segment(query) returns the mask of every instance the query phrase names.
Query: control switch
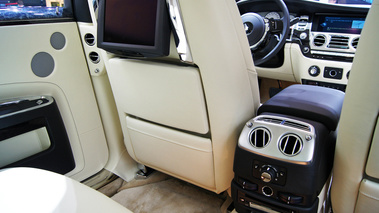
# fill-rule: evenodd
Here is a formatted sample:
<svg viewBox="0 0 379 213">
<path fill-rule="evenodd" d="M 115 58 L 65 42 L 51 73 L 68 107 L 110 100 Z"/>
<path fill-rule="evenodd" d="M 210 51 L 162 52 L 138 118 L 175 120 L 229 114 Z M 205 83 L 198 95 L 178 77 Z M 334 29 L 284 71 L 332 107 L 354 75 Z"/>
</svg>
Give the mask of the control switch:
<svg viewBox="0 0 379 213">
<path fill-rule="evenodd" d="M 262 168 L 261 176 L 261 180 L 264 182 L 268 183 L 272 181 L 277 177 L 277 173 L 275 169 L 270 166 L 266 166 Z"/>
<path fill-rule="evenodd" d="M 323 77 L 325 78 L 338 79 L 338 80 L 342 79 L 343 75 L 343 69 L 341 68 L 325 67 L 324 72 L 324 73 Z"/>
<path fill-rule="evenodd" d="M 279 193 L 279 196 L 278 196 L 280 200 L 288 204 L 299 204 L 303 202 L 303 197 L 297 196 L 291 194 L 285 193 Z"/>
</svg>

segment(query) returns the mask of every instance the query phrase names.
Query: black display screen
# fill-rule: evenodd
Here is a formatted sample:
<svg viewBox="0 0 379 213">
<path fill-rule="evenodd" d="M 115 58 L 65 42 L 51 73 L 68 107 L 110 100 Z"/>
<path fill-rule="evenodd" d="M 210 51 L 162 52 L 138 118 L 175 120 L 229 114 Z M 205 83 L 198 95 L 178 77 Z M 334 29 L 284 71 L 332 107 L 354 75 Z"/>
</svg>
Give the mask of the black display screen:
<svg viewBox="0 0 379 213">
<path fill-rule="evenodd" d="M 317 29 L 314 29 L 320 32 L 326 32 L 341 33 L 360 34 L 365 22 L 365 18 L 361 17 L 350 17 L 330 16 L 320 16 L 318 20 Z"/>
<path fill-rule="evenodd" d="M 105 6 L 104 29 L 104 40 L 105 42 L 130 44 L 154 46 L 156 28 L 157 4 L 158 0 L 106 0 Z M 117 11 L 123 11 L 121 12 L 115 12 Z"/>
<path fill-rule="evenodd" d="M 121 56 L 134 57 L 157 57 L 166 56 L 169 54 L 170 40 L 170 21 L 167 7 L 166 0 L 103 0 L 99 2 L 98 27 L 97 31 L 98 35 L 98 47 L 110 52 Z"/>
</svg>

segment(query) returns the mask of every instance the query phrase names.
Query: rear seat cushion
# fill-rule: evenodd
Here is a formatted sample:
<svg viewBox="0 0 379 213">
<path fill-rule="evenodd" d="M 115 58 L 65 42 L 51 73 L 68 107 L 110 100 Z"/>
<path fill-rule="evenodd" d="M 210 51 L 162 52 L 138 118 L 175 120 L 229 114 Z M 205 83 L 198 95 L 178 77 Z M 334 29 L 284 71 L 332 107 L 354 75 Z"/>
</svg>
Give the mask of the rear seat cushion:
<svg viewBox="0 0 379 213">
<path fill-rule="evenodd" d="M 59 174 L 39 169 L 29 168 L 12 168 L 0 170 L 0 212 L 37 212 L 41 213 L 50 212 L 89 212 L 93 213 L 98 212 L 110 212 L 114 213 L 121 212 L 131 212 L 116 202 L 97 191 L 74 180 Z"/>
</svg>

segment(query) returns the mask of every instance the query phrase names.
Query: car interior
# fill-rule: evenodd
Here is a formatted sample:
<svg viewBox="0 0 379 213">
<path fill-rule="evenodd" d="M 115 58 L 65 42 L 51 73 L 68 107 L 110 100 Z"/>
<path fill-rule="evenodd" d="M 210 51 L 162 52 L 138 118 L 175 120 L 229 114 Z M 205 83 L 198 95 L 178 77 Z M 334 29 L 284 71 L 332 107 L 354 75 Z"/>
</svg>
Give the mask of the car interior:
<svg viewBox="0 0 379 213">
<path fill-rule="evenodd" d="M 293 213 L 354 212 L 375 212 L 379 207 L 379 129 L 378 58 L 379 0 L 350 0 L 345 1 L 309 0 L 77 0 L 44 1 L 24 0 L 16 2 L 0 1 L 0 182 L 0 212 L 289 212 Z"/>
</svg>

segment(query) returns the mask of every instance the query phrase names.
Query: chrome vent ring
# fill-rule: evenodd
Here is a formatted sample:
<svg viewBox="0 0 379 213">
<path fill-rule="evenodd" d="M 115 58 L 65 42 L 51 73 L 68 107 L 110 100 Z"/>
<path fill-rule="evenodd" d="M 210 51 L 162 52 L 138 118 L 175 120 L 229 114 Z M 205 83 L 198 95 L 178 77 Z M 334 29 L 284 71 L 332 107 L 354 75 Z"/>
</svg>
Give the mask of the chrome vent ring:
<svg viewBox="0 0 379 213">
<path fill-rule="evenodd" d="M 95 44 L 95 38 L 93 34 L 89 33 L 87 33 L 86 35 L 85 33 L 84 39 L 86 44 L 90 46 L 96 45 Z"/>
<path fill-rule="evenodd" d="M 257 127 L 250 132 L 249 137 L 249 141 L 252 146 L 256 148 L 263 148 L 267 146 L 270 142 L 271 140 L 271 134 L 269 130 L 265 128 L 261 127 Z"/>
<path fill-rule="evenodd" d="M 279 149 L 284 155 L 292 157 L 297 155 L 302 151 L 303 145 L 302 139 L 298 136 L 294 134 L 290 133 L 290 134 L 283 135 L 279 141 Z"/>
<path fill-rule="evenodd" d="M 352 46 L 355 50 L 357 48 L 359 40 L 359 36 L 358 38 L 353 39 L 351 43 Z"/>
<path fill-rule="evenodd" d="M 323 35 L 318 35 L 314 38 L 313 43 L 314 45 L 318 47 L 319 47 L 323 46 L 326 42 L 326 37 Z"/>
<path fill-rule="evenodd" d="M 100 61 L 100 57 L 98 53 L 96 52 L 90 52 L 89 54 L 89 58 L 91 61 L 92 62 L 95 64 L 99 63 Z"/>
</svg>

